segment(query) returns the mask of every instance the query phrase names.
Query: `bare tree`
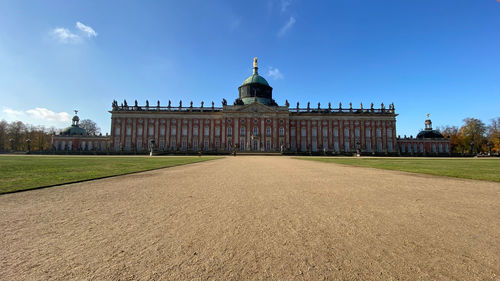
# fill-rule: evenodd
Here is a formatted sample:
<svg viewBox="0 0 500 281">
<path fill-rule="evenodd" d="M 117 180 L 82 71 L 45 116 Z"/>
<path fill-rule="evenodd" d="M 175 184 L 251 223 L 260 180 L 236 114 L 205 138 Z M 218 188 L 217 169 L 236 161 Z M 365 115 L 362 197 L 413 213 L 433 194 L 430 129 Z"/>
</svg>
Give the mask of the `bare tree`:
<svg viewBox="0 0 500 281">
<path fill-rule="evenodd" d="M 85 119 L 81 121 L 80 122 L 80 127 L 85 129 L 89 135 L 96 135 L 100 134 L 100 129 L 95 122 L 89 119 Z"/>
</svg>

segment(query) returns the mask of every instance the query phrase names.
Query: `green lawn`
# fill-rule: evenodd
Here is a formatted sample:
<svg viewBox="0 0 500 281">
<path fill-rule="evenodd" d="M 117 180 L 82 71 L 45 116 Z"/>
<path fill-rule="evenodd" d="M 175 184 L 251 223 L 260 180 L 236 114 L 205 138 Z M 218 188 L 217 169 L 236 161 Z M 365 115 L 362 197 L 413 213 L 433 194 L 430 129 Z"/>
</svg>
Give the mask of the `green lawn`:
<svg viewBox="0 0 500 281">
<path fill-rule="evenodd" d="M 125 174 L 142 171 L 210 160 L 220 158 L 218 157 L 149 157 L 135 156 L 137 157 L 81 156 L 10 156 L 2 155 L 0 158 L 0 194 L 59 184 Z"/>
<path fill-rule="evenodd" d="M 347 158 L 339 157 L 335 158 L 323 157 L 295 157 L 298 159 L 318 161 L 364 167 L 368 167 L 428 174 L 441 176 L 445 176 L 472 179 L 500 182 L 500 158 L 465 158 L 447 159 L 439 158 Z"/>
</svg>

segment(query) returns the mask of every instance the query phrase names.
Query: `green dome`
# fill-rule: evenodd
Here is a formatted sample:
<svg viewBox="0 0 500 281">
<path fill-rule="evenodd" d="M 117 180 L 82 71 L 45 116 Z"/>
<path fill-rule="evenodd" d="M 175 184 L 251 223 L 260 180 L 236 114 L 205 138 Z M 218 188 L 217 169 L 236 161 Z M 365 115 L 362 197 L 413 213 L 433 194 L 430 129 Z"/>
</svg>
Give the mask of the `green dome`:
<svg viewBox="0 0 500 281">
<path fill-rule="evenodd" d="M 268 82 L 261 76 L 257 74 L 254 74 L 245 79 L 242 85 L 244 85 L 254 83 L 262 84 L 268 86 L 269 86 Z"/>
<path fill-rule="evenodd" d="M 84 129 L 78 126 L 73 125 L 71 126 L 66 128 L 62 130 L 60 135 L 64 135 L 68 136 L 73 135 L 87 135 L 87 131 Z"/>
</svg>

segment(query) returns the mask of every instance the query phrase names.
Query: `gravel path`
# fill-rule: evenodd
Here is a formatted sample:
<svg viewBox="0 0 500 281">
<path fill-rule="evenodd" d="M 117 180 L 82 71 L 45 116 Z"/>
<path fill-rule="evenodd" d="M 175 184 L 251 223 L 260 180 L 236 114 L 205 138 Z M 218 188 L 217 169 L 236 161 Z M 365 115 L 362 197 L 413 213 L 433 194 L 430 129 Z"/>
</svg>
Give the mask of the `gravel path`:
<svg viewBox="0 0 500 281">
<path fill-rule="evenodd" d="M 249 157 L 229 157 L 219 160 L 88 182 L 0 196 L 0 280 L 296 280 L 500 280 L 500 184 L 496 183 L 430 176 L 299 160 L 283 157 Z"/>
</svg>

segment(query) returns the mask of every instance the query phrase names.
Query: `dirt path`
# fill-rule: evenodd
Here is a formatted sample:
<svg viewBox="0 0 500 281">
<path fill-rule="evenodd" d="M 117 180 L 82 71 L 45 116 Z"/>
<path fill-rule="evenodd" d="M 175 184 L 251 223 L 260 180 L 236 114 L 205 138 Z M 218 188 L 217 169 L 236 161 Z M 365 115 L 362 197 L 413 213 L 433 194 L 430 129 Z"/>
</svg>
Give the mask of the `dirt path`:
<svg viewBox="0 0 500 281">
<path fill-rule="evenodd" d="M 11 280 L 291 280 L 498 280 L 500 276 L 500 184 L 496 183 L 426 176 L 364 168 L 358 168 L 280 157 L 229 157 L 224 159 L 90 182 L 0 196 L 0 280 Z"/>
</svg>

